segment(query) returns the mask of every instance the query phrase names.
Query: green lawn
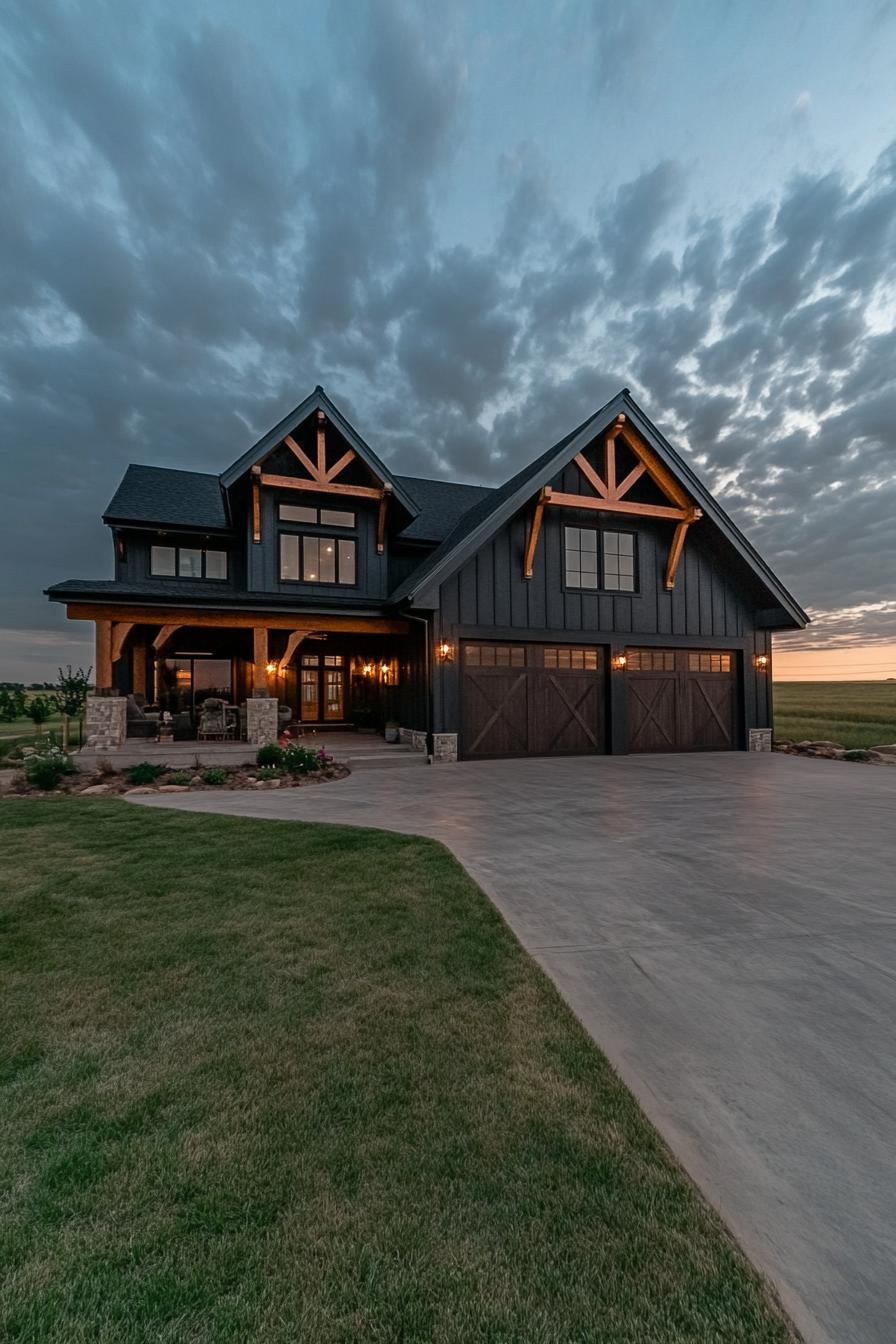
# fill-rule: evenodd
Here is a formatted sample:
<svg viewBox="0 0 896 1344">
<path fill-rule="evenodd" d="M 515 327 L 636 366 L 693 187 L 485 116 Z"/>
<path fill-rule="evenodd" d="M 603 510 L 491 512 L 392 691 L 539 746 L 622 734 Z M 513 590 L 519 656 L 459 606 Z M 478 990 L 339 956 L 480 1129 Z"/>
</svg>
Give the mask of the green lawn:
<svg viewBox="0 0 896 1344">
<path fill-rule="evenodd" d="M 896 742 L 896 682 L 874 681 L 870 682 L 776 682 L 774 686 L 775 731 L 778 736 L 798 740 L 832 740 L 852 749 Z"/>
<path fill-rule="evenodd" d="M 733 1344 L 792 1338 L 756 1277 L 671 1159 L 621 1083 L 462 869 L 435 842 L 359 830 L 184 815 L 109 800 L 57 800 L 0 803 L 0 1201 L 0 1338 L 37 1344 L 224 1344 L 356 1341 Z"/>
</svg>

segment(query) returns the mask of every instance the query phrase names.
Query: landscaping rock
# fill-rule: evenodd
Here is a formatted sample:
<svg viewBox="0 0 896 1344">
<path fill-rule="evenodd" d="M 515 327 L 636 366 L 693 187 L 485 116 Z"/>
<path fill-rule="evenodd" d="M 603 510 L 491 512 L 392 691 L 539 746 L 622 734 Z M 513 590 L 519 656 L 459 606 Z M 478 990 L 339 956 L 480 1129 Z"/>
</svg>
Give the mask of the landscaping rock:
<svg viewBox="0 0 896 1344">
<path fill-rule="evenodd" d="M 183 793 L 189 791 L 189 785 L 183 785 L 167 784 L 159 786 L 158 792 L 163 793 Z"/>
<path fill-rule="evenodd" d="M 148 786 L 141 786 L 126 790 L 123 796 L 125 797 L 137 795 L 144 795 L 153 794 L 157 792 L 155 788 Z"/>
<path fill-rule="evenodd" d="M 282 781 L 279 779 L 273 779 L 269 780 L 256 780 L 252 781 L 252 787 L 259 789 L 265 789 L 280 788 Z"/>
<path fill-rule="evenodd" d="M 197 786 L 202 784 L 202 779 L 200 775 L 196 774 L 191 778 L 190 782 L 191 786 Z"/>
<path fill-rule="evenodd" d="M 98 795 L 110 792 L 110 785 L 101 783 L 84 788 L 78 791 L 81 796 L 90 795 Z"/>
<path fill-rule="evenodd" d="M 896 743 L 872 746 L 869 750 L 875 753 L 892 757 L 896 760 Z"/>
</svg>

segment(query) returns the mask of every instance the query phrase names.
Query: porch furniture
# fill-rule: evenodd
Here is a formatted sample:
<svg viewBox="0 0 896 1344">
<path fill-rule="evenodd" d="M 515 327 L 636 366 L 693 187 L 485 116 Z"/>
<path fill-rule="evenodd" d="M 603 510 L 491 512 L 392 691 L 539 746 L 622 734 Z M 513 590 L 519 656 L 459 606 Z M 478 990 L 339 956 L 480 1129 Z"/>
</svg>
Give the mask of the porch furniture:
<svg viewBox="0 0 896 1344">
<path fill-rule="evenodd" d="M 128 737 L 135 738 L 155 738 L 158 733 L 160 716 L 158 712 L 152 713 L 144 710 L 133 694 L 129 694 L 127 698 L 126 715 L 126 732 Z"/>
<path fill-rule="evenodd" d="M 220 698 L 210 697 L 204 701 L 201 710 L 197 734 L 198 740 L 225 740 L 232 735 L 233 727 L 232 723 L 228 716 L 224 702 Z"/>
<path fill-rule="evenodd" d="M 278 725 L 281 729 L 291 722 L 293 718 L 293 712 L 290 706 L 280 701 L 278 705 Z"/>
</svg>

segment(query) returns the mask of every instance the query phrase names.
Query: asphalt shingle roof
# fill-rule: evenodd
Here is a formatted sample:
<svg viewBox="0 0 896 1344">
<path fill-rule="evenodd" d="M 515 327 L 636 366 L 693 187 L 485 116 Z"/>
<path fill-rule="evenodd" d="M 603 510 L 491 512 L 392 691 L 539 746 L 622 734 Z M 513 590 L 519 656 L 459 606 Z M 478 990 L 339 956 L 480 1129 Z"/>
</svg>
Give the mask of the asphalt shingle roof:
<svg viewBox="0 0 896 1344">
<path fill-rule="evenodd" d="M 105 522 L 130 522 L 220 530 L 230 528 L 225 495 L 218 476 L 204 473 L 131 464 L 103 515 Z"/>
<path fill-rule="evenodd" d="M 474 506 L 495 493 L 492 488 L 458 483 L 448 481 L 399 476 L 399 480 L 420 510 L 418 514 L 399 535 L 402 540 L 439 542 L 451 532 L 461 518 Z"/>
</svg>

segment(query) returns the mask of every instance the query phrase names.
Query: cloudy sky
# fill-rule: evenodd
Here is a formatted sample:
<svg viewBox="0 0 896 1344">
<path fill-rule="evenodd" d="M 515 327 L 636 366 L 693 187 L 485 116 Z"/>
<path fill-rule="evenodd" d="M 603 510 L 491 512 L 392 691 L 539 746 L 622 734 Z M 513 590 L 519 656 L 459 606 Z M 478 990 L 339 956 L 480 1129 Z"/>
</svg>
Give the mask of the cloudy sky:
<svg viewBox="0 0 896 1344">
<path fill-rule="evenodd" d="M 835 647 L 865 676 L 896 672 L 896 11 L 894 1 L 522 0 L 219 3 L 5 0 L 0 17 L 0 449 L 5 496 L 0 544 L 0 677 L 52 676 L 58 661 L 91 662 L 86 634 L 40 596 L 48 582 L 111 574 L 111 545 L 98 519 L 128 461 L 219 472 L 319 381 L 398 471 L 498 483 L 625 384 L 702 474 L 815 619 L 790 665 L 824 670 Z"/>
</svg>

